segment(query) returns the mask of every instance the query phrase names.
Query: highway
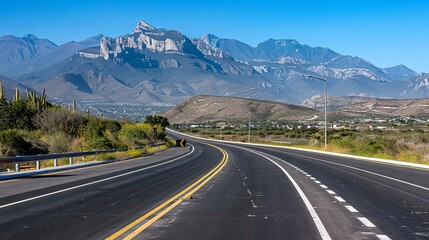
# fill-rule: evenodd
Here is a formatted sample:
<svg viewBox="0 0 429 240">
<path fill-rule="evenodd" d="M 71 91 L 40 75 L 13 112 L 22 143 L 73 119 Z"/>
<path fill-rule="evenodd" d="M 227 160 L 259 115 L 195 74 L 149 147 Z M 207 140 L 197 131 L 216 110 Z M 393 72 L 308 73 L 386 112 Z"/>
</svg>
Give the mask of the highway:
<svg viewBox="0 0 429 240">
<path fill-rule="evenodd" d="M 377 163 L 296 150 L 218 142 L 187 138 L 190 147 L 171 149 L 147 158 L 121 162 L 94 167 L 0 182 L 0 239 L 191 239 L 429 239 L 429 170 Z"/>
</svg>

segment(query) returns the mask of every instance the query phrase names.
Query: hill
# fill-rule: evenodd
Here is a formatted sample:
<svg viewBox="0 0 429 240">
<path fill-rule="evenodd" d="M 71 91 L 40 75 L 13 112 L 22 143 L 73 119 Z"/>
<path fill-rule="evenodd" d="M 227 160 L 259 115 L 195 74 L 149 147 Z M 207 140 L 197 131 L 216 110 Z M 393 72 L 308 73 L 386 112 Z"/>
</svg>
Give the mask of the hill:
<svg viewBox="0 0 429 240">
<path fill-rule="evenodd" d="M 338 109 L 339 112 L 356 113 L 362 115 L 371 114 L 393 116 L 404 116 L 425 117 L 429 117 L 429 98 L 422 99 L 373 99 L 368 101 L 357 103 L 347 106 L 342 107 Z"/>
<path fill-rule="evenodd" d="M 214 121 L 218 120 L 227 121 L 246 121 L 249 117 L 249 110 L 251 113 L 251 121 L 282 120 L 305 120 L 320 115 L 320 112 L 309 108 L 295 105 L 269 101 L 242 98 L 213 96 L 202 95 L 189 98 L 181 104 L 176 106 L 161 113 L 161 115 L 167 117 L 171 123 L 194 123 L 200 121 Z"/>
</svg>

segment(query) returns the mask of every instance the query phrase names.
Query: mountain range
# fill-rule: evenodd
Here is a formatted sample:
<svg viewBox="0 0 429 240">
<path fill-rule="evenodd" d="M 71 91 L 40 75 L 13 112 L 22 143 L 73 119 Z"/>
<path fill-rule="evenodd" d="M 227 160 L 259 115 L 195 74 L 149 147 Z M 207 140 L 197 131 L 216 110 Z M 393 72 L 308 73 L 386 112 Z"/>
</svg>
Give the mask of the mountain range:
<svg viewBox="0 0 429 240">
<path fill-rule="evenodd" d="M 139 21 L 132 33 L 117 37 L 98 35 L 79 42 L 72 41 L 59 46 L 46 39 L 40 39 L 33 35 L 27 35 L 21 38 L 13 36 L 0 37 L 0 73 L 11 82 L 40 91 L 46 90 L 48 97 L 66 100 L 76 99 L 80 102 L 105 102 L 114 104 L 123 103 L 154 105 L 175 105 L 192 96 L 204 94 L 274 100 L 296 104 L 323 92 L 323 83 L 312 79 L 304 78 L 303 75 L 312 75 L 327 79 L 329 95 L 346 96 L 365 96 L 391 98 L 413 98 L 428 97 L 429 81 L 429 74 L 419 74 L 403 65 L 382 69 L 361 58 L 343 55 L 327 48 L 309 46 L 294 40 L 267 40 L 254 47 L 238 40 L 221 38 L 208 34 L 198 38 L 190 38 L 175 30 L 158 29 L 143 21 Z"/>
</svg>

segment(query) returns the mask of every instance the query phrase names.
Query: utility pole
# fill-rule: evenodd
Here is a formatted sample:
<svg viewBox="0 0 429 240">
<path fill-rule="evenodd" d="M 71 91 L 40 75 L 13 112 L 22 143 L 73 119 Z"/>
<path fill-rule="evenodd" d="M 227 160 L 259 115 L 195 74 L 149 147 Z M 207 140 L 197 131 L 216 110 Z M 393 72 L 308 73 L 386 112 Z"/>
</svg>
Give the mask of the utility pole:
<svg viewBox="0 0 429 240">
<path fill-rule="evenodd" d="M 310 75 L 304 75 L 304 77 L 308 78 L 312 78 L 317 80 L 322 81 L 325 83 L 325 91 L 324 108 L 324 148 L 327 149 L 327 79 L 322 78 Z"/>
</svg>

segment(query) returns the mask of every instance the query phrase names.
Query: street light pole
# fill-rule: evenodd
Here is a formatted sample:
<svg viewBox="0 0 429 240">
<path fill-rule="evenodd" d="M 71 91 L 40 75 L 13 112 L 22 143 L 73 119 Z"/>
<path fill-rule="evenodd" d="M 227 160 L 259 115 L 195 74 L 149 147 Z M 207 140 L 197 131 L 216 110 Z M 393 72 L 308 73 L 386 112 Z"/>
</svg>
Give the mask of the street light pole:
<svg viewBox="0 0 429 240">
<path fill-rule="evenodd" d="M 327 79 L 322 78 L 310 75 L 304 75 L 304 77 L 308 78 L 312 78 L 317 80 L 322 81 L 325 83 L 325 94 L 324 113 L 324 120 L 325 124 L 324 129 L 324 146 L 326 150 L 327 148 Z"/>
<path fill-rule="evenodd" d="M 249 104 L 249 115 L 248 130 L 248 141 L 250 144 L 251 136 L 250 138 L 251 130 L 250 124 L 251 120 L 251 108 Z"/>
</svg>

